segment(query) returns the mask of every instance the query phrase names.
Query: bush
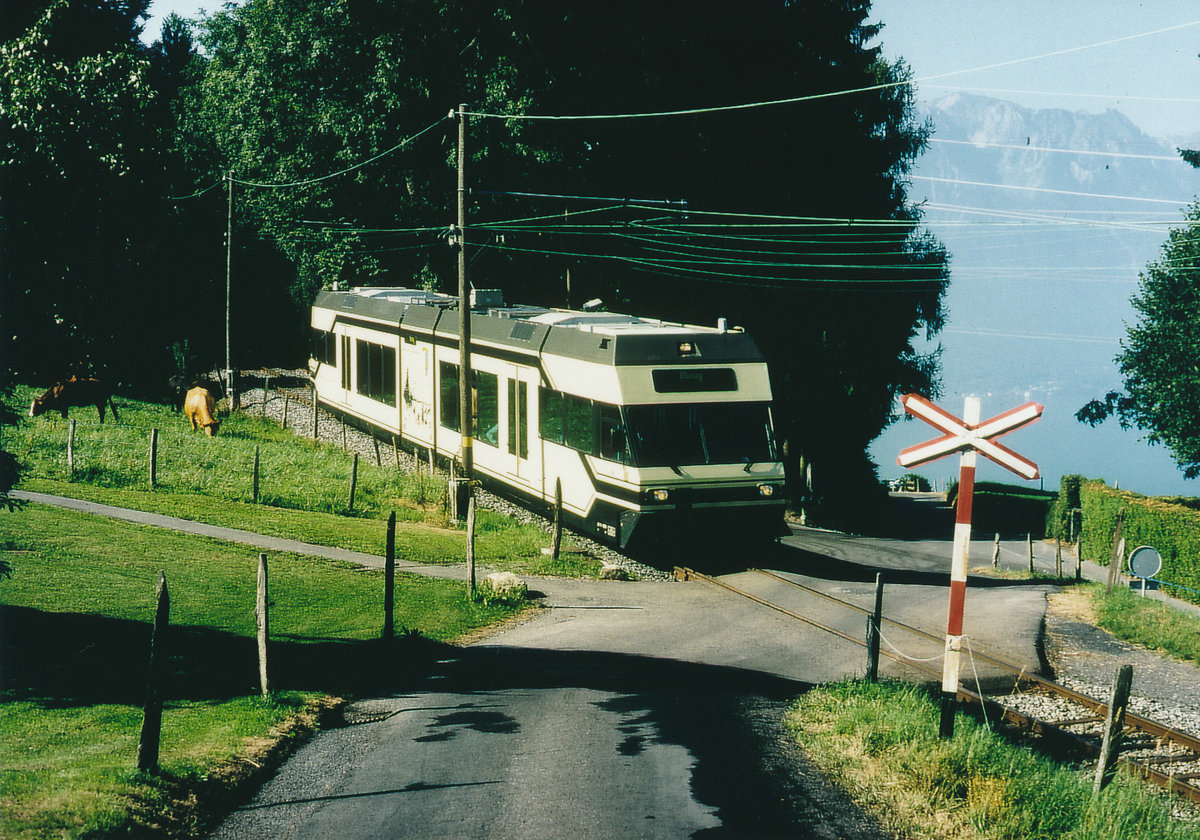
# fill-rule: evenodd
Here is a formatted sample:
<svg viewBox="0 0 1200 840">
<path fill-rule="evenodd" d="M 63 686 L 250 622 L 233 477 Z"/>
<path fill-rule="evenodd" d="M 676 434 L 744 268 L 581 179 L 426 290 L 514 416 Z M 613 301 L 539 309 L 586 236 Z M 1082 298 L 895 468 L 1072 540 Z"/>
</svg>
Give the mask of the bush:
<svg viewBox="0 0 1200 840">
<path fill-rule="evenodd" d="M 1177 503 L 1171 499 L 1149 497 L 1108 487 L 1102 480 L 1086 480 L 1081 483 L 1080 494 L 1083 513 L 1083 530 L 1080 549 L 1084 559 L 1103 565 L 1110 564 L 1117 521 L 1121 508 L 1125 510 L 1122 534 L 1125 540 L 1126 556 L 1137 546 L 1148 545 L 1158 550 L 1163 559 L 1162 579 L 1183 588 L 1171 593 L 1194 603 L 1200 603 L 1200 590 L 1200 580 L 1200 512 Z"/>
<path fill-rule="evenodd" d="M 1058 495 L 1052 491 L 1045 491 L 1022 486 L 991 482 L 980 482 L 975 484 L 972 511 L 972 528 L 979 533 L 991 532 L 1009 535 L 1022 535 L 1029 534 L 1040 539 L 1048 534 L 1047 523 Z M 947 492 L 947 503 L 953 505 L 957 503 L 958 484 L 954 483 Z"/>
</svg>

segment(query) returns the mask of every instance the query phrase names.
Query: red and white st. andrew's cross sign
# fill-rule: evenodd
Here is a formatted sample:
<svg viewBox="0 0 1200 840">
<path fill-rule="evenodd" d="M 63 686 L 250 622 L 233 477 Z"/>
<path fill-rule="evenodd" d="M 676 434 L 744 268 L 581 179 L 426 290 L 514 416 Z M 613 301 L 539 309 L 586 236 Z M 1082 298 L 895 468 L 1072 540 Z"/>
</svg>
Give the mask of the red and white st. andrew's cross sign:
<svg viewBox="0 0 1200 840">
<path fill-rule="evenodd" d="M 919 395 L 907 394 L 901 401 L 906 411 L 946 433 L 943 437 L 901 450 L 897 460 L 899 465 L 909 467 L 928 462 L 955 452 L 973 449 L 1024 478 L 1033 479 L 1038 477 L 1038 465 L 992 440 L 1039 419 L 1043 410 L 1043 405 L 1031 402 L 981 422 L 971 422 L 958 418 Z"/>
<path fill-rule="evenodd" d="M 940 458 L 955 452 L 961 453 L 950 583 L 950 593 L 942 689 L 941 735 L 946 738 L 953 734 L 953 716 L 959 681 L 962 635 L 976 461 L 977 452 L 1027 479 L 1038 478 L 1038 465 L 994 441 L 997 437 L 1040 419 L 1043 405 L 1032 402 L 979 423 L 980 401 L 975 397 L 966 397 L 963 418 L 958 418 L 914 393 L 901 398 L 905 410 L 944 432 L 944 436 L 903 450 L 897 460 L 901 466 L 910 467 Z"/>
</svg>

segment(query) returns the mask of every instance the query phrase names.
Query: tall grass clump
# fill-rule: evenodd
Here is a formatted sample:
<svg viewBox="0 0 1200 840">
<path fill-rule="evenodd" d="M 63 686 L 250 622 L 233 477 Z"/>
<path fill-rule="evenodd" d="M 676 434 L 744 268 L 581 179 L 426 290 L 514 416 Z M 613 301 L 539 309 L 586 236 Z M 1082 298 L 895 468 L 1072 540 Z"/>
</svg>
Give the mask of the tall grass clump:
<svg viewBox="0 0 1200 840">
<path fill-rule="evenodd" d="M 909 684 L 844 682 L 816 688 L 799 699 L 788 716 L 788 726 L 806 752 L 866 810 L 873 812 L 887 830 L 903 836 L 982 838 L 990 840 L 1118 840 L 1153 837 L 1157 840 L 1200 839 L 1200 827 L 1172 819 L 1170 803 L 1164 795 L 1122 774 L 1096 798 L 1091 795 L 1092 767 L 1061 763 L 1010 741 L 981 722 L 959 714 L 952 739 L 938 738 L 939 706 L 925 690 Z"/>
</svg>

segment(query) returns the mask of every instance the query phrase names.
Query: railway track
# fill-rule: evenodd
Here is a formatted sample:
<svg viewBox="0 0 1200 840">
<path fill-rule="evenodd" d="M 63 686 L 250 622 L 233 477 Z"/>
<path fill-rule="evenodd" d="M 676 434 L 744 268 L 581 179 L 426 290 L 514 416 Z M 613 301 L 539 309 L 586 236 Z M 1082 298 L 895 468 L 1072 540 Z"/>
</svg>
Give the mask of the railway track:
<svg viewBox="0 0 1200 840">
<path fill-rule="evenodd" d="M 1093 758 L 1098 756 L 1109 704 L 975 650 L 970 651 L 975 659 L 1014 675 L 1012 692 L 991 696 L 959 686 L 958 697 L 962 704 L 978 708 L 988 721 L 1021 730 L 1074 754 Z M 1134 714 L 1126 713 L 1118 760 L 1127 770 L 1193 802 L 1200 803 L 1200 738 Z M 702 580 L 865 648 L 865 633 L 862 639 L 807 616 L 793 608 L 761 597 L 722 580 L 680 566 L 674 571 L 679 580 Z M 752 569 L 753 573 L 786 585 L 804 595 L 823 599 L 849 610 L 869 616 L 870 610 L 768 570 Z M 940 667 L 882 648 L 879 653 L 940 683 Z M 882 623 L 886 631 L 899 630 L 923 640 L 944 646 L 944 637 L 885 617 Z"/>
</svg>

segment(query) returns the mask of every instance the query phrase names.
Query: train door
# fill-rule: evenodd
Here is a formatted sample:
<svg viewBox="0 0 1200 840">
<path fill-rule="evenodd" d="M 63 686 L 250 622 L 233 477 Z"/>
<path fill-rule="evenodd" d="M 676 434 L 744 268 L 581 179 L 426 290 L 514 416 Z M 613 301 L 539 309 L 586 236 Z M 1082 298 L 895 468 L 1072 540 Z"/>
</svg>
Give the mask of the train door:
<svg viewBox="0 0 1200 840">
<path fill-rule="evenodd" d="M 505 391 L 505 423 L 504 460 L 506 471 L 519 479 L 519 483 L 526 486 L 531 486 L 534 478 L 529 465 L 530 448 L 529 395 L 530 387 L 527 380 L 522 377 L 523 372 L 521 368 L 509 365 L 507 371 Z"/>
</svg>

